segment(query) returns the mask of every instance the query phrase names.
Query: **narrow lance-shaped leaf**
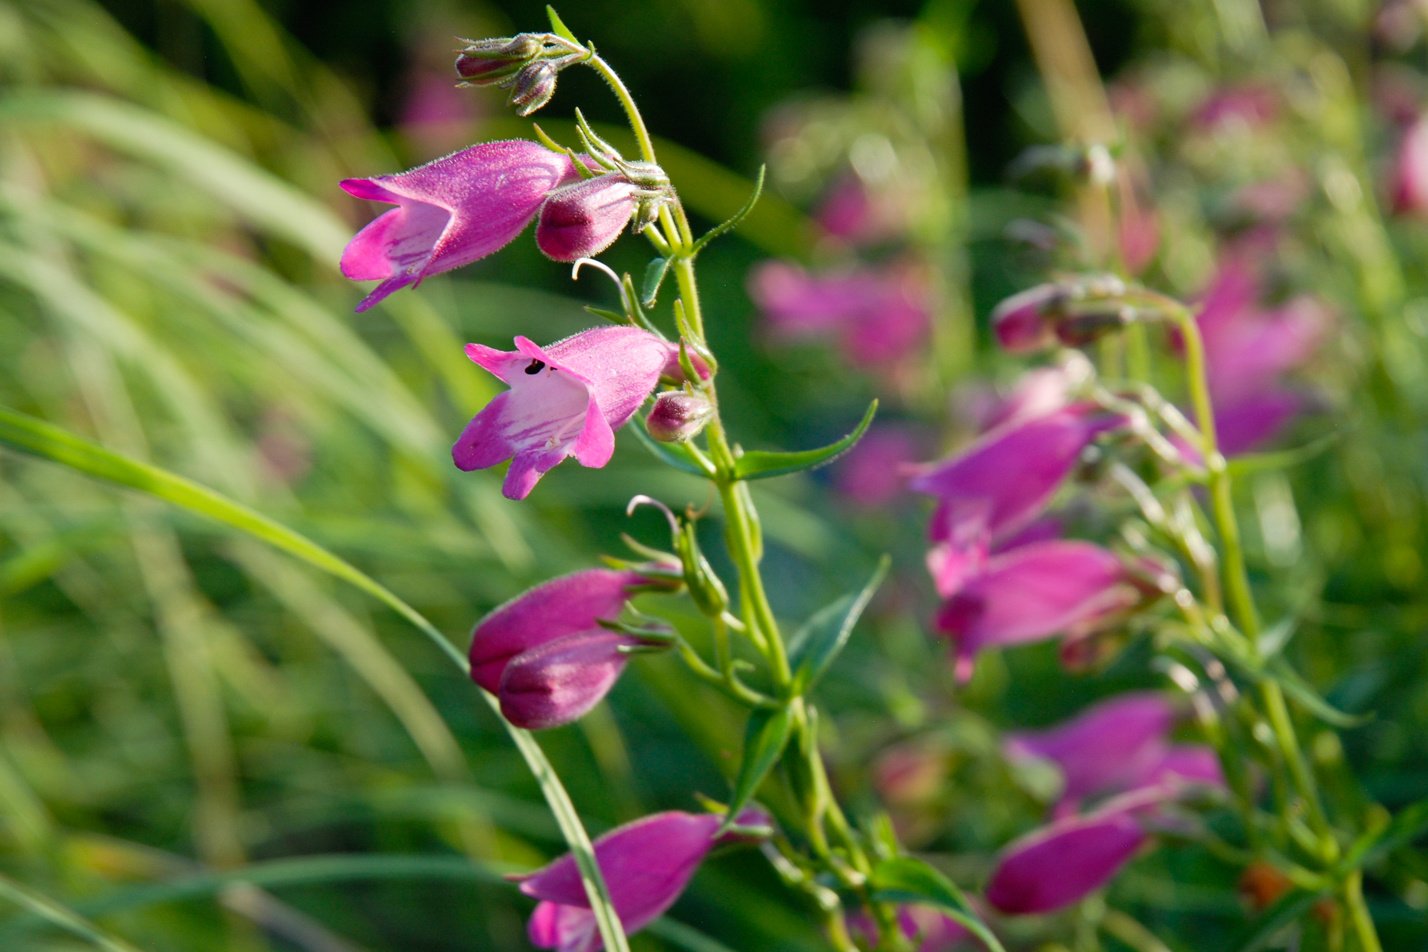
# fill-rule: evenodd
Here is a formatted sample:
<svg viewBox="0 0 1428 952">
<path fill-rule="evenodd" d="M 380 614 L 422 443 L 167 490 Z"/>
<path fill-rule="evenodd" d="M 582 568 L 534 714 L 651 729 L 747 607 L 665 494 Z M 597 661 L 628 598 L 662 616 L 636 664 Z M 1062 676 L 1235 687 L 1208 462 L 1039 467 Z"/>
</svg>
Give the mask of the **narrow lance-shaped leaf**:
<svg viewBox="0 0 1428 952">
<path fill-rule="evenodd" d="M 641 300 L 644 307 L 651 308 L 655 306 L 658 292 L 665 278 L 669 272 L 672 258 L 657 256 L 650 261 L 646 268 L 642 284 Z"/>
<path fill-rule="evenodd" d="M 812 469 L 825 465 L 848 451 L 857 443 L 872 422 L 879 402 L 875 399 L 869 406 L 858 426 L 849 434 L 833 444 L 817 449 L 793 452 L 763 451 L 752 451 L 744 453 L 735 463 L 735 476 L 739 479 L 764 479 Z"/>
<path fill-rule="evenodd" d="M 553 6 L 547 4 L 546 11 L 553 33 L 575 44 L 580 45 L 580 42 L 560 18 Z"/>
<path fill-rule="evenodd" d="M 847 643 L 855 625 L 889 570 L 890 558 L 884 554 L 870 579 L 860 591 L 843 597 L 817 612 L 789 641 L 790 662 L 794 670 L 792 688 L 794 695 L 801 695 L 812 689 Z"/>
<path fill-rule="evenodd" d="M 793 717 L 790 707 L 784 706 L 774 710 L 758 709 L 751 714 L 746 730 L 743 755 L 726 816 L 725 829 L 750 801 L 786 746 L 792 731 Z"/>
<path fill-rule="evenodd" d="M 696 241 L 689 253 L 690 258 L 697 255 L 709 242 L 733 229 L 754 209 L 761 195 L 765 180 L 766 166 L 761 165 L 757 174 L 752 193 L 746 203 L 728 219 L 716 226 Z"/>
<path fill-rule="evenodd" d="M 902 903 L 926 903 L 934 905 L 971 931 L 993 952 L 1005 952 L 1004 948 L 977 915 L 960 889 L 938 871 L 919 859 L 908 856 L 900 856 L 881 861 L 874 869 L 870 881 L 873 900 Z"/>
</svg>

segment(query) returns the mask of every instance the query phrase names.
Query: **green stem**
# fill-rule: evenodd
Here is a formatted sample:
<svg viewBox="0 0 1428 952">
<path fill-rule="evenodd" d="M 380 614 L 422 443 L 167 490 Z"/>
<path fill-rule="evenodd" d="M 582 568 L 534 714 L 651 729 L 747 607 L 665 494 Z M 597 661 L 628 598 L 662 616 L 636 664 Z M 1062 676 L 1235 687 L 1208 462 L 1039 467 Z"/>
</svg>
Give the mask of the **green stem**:
<svg viewBox="0 0 1428 952">
<path fill-rule="evenodd" d="M 1383 952 L 1373 921 L 1367 907 L 1362 887 L 1363 870 L 1356 870 L 1346 878 L 1344 885 L 1344 899 L 1362 952 Z"/>
<path fill-rule="evenodd" d="M 1244 552 L 1232 501 L 1231 482 L 1224 457 L 1219 451 L 1202 337 L 1194 317 L 1185 306 L 1168 298 L 1160 301 L 1180 329 L 1184 343 L 1187 381 L 1201 437 L 1212 511 L 1221 545 L 1225 589 L 1231 617 L 1254 651 L 1258 652 L 1261 629 L 1249 584 Z M 1306 810 L 1308 819 L 1319 839 L 1325 862 L 1331 862 L 1338 853 L 1337 842 L 1319 798 L 1316 782 L 1298 741 L 1282 690 L 1277 682 L 1265 678 L 1258 687 L 1273 736 Z"/>
</svg>

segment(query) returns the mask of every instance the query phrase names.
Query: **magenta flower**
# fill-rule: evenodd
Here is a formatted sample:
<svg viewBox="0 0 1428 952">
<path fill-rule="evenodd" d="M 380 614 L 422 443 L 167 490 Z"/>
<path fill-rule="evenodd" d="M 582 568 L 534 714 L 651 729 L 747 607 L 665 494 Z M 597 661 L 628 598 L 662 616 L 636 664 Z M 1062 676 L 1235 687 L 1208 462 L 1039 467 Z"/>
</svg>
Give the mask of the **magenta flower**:
<svg viewBox="0 0 1428 952">
<path fill-rule="evenodd" d="M 1283 382 L 1288 374 L 1310 361 L 1331 326 L 1332 319 L 1323 304 L 1301 295 L 1272 310 L 1260 306 L 1262 278 L 1252 257 L 1248 262 L 1227 255 L 1201 304 L 1197 319 L 1204 343 L 1208 375 L 1221 451 L 1228 455 L 1246 452 L 1270 440 L 1298 415 L 1316 404 L 1313 398 Z M 1240 254 L 1264 256 L 1273 249 L 1251 246 Z M 1199 447 L 1182 446 L 1182 450 L 1191 460 L 1199 458 Z"/>
<path fill-rule="evenodd" d="M 1084 816 L 1071 816 L 1034 831 L 1007 846 L 984 892 L 988 902 L 1000 911 L 1011 914 L 1047 913 L 1077 901 L 1108 882 L 1148 840 L 1147 833 L 1131 812 L 1112 810 Z"/>
<path fill-rule="evenodd" d="M 550 194 L 540 211 L 536 234 L 537 243 L 542 252 L 555 261 L 570 262 L 601 253 L 616 240 L 635 212 L 638 187 L 621 174 L 611 173 L 563 186 Z"/>
<path fill-rule="evenodd" d="M 471 420 L 453 446 L 453 460 L 460 469 L 469 471 L 493 466 L 508 459 L 512 461 L 503 485 L 504 496 L 523 500 L 545 473 L 569 456 L 585 467 L 602 468 L 614 453 L 614 432 L 638 410 L 678 351 L 673 345 L 646 331 L 631 327 L 605 327 L 587 330 L 542 349 L 524 336 L 515 338 L 516 350 L 508 352 L 473 343 L 466 346 L 468 357 L 511 387 L 497 396 Z"/>
<path fill-rule="evenodd" d="M 889 505 L 906 492 L 910 466 L 922 456 L 919 439 L 911 429 L 895 424 L 875 423 L 859 442 L 834 464 L 833 483 L 839 494 L 861 508 L 874 509 Z"/>
<path fill-rule="evenodd" d="M 1062 633 L 1075 634 L 1130 609 L 1144 598 L 1121 559 L 1114 553 L 1088 542 L 1058 540 L 1031 543 L 988 558 L 978 571 L 966 574 L 937 615 L 935 628 L 952 639 L 959 678 L 969 677 L 976 656 L 983 648 L 1033 642 Z"/>
<path fill-rule="evenodd" d="M 672 811 L 645 817 L 611 831 L 594 842 L 594 855 L 610 894 L 612 904 L 627 934 L 637 932 L 663 914 L 678 899 L 709 850 L 726 839 L 715 837 L 723 818 L 710 814 L 699 815 Z M 520 890 L 528 896 L 540 900 L 529 922 L 529 937 L 536 947 L 564 952 L 595 952 L 603 947 L 573 856 L 567 855 L 521 880 Z M 765 819 L 760 811 L 750 810 L 739 817 L 741 823 L 760 823 Z M 740 834 L 728 834 L 727 839 L 737 839 Z"/>
<path fill-rule="evenodd" d="M 814 276 L 796 265 L 773 261 L 758 265 L 749 276 L 748 291 L 769 322 L 775 337 L 783 339 L 836 337 L 848 363 L 862 367 L 894 363 L 915 351 L 925 339 L 930 326 L 930 289 L 925 275 L 913 265 L 857 269 Z"/>
<path fill-rule="evenodd" d="M 1167 737 L 1176 719 L 1176 711 L 1166 698 L 1157 692 L 1142 692 L 1118 696 L 1094 705 L 1070 721 L 1044 730 L 1011 733 L 1006 742 L 1007 753 L 1015 759 L 1040 758 L 1054 762 L 1064 776 L 1061 804 L 1073 805 L 1090 796 L 1134 789 L 1158 773 L 1169 751 Z"/>
<path fill-rule="evenodd" d="M 1035 520 L 1075 468 L 1084 450 L 1100 433 L 1124 424 L 1124 419 L 1086 403 L 1077 403 L 1028 419 L 1015 419 L 995 429 L 952 458 L 929 466 L 909 484 L 912 489 L 936 496 L 940 502 L 932 518 L 931 535 L 934 542 L 952 542 L 958 549 L 979 538 L 994 546 Z"/>
<path fill-rule="evenodd" d="M 987 901 L 1004 912 L 1015 914 L 1048 912 L 1076 901 L 1108 882 L 1149 840 L 1152 830 L 1170 824 L 1168 809 L 1190 786 L 1224 786 L 1215 751 L 1203 745 L 1173 745 L 1168 742 L 1176 712 L 1160 694 L 1136 693 L 1101 702 L 1071 720 L 1049 729 L 1010 735 L 1006 752 L 1013 758 L 1035 757 L 1050 760 L 1062 771 L 1065 781 L 1056 821 L 1013 842 L 1003 852 L 986 890 Z M 1117 794 L 1091 813 L 1076 815 L 1079 803 L 1088 797 Z"/>
<path fill-rule="evenodd" d="M 419 282 L 423 278 L 468 264 L 498 251 L 521 234 L 553 190 L 577 177 L 570 157 L 523 139 L 480 144 L 401 173 L 369 179 L 346 179 L 339 185 L 355 197 L 398 205 L 368 224 L 348 243 L 341 260 L 341 272 L 350 279 L 383 281 L 356 308 L 364 311 L 399 289 Z"/>
<path fill-rule="evenodd" d="M 599 702 L 613 685 L 629 657 L 619 648 L 640 643 L 637 638 L 605 630 L 599 623 L 616 619 L 633 590 L 645 580 L 636 572 L 592 569 L 556 578 L 537 586 L 494 610 L 475 626 L 469 653 L 472 679 L 482 688 L 497 695 L 504 715 L 514 725 L 534 729 L 553 727 L 577 719 Z"/>
<path fill-rule="evenodd" d="M 992 328 L 998 343 L 1006 352 L 1017 354 L 1034 352 L 1052 347 L 1058 342 L 1051 312 L 1062 299 L 1064 292 L 1058 284 L 1044 283 L 1019 292 L 1001 301 L 994 309 L 991 316 Z"/>
<path fill-rule="evenodd" d="M 932 906 L 913 904 L 900 906 L 897 911 L 899 928 L 907 938 L 916 941 L 915 952 L 950 952 L 972 937 L 970 930 Z M 851 934 L 872 949 L 878 942 L 877 924 L 862 910 L 847 916 L 846 920 Z"/>
</svg>

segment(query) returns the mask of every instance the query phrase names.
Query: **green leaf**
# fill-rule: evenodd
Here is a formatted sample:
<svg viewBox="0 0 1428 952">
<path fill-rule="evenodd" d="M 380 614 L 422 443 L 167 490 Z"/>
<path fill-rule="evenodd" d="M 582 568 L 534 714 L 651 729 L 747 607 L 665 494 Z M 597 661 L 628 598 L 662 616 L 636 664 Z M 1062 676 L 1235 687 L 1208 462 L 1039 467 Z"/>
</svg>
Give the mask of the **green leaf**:
<svg viewBox="0 0 1428 952">
<path fill-rule="evenodd" d="M 583 45 L 575 36 L 560 18 L 553 6 L 547 4 L 546 11 L 553 33 L 569 41 L 578 45 Z"/>
<path fill-rule="evenodd" d="M 735 476 L 739 479 L 764 479 L 812 469 L 827 464 L 853 447 L 866 431 L 876 412 L 878 401 L 873 400 L 856 429 L 835 443 L 818 449 L 794 452 L 760 451 L 745 452 L 735 463 Z"/>
<path fill-rule="evenodd" d="M 658 292 L 669 271 L 672 262 L 671 258 L 657 256 L 650 261 L 646 269 L 642 285 L 641 302 L 645 308 L 654 308 Z"/>
<path fill-rule="evenodd" d="M 697 255 L 709 242 L 735 228 L 755 207 L 761 195 L 765 180 L 766 166 L 761 165 L 756 177 L 752 193 L 746 202 L 728 219 L 716 226 L 696 241 L 689 253 L 691 257 Z"/>
<path fill-rule="evenodd" d="M 722 829 L 727 828 L 750 801 L 786 746 L 792 732 L 794 720 L 789 705 L 772 710 L 759 709 L 752 712 L 746 729 L 743 756 Z"/>
<path fill-rule="evenodd" d="M 1226 461 L 1226 470 L 1233 477 L 1240 477 L 1258 472 L 1283 470 L 1303 464 L 1321 455 L 1338 443 L 1344 435 L 1340 432 L 1333 432 L 1301 446 L 1273 452 L 1236 455 Z"/>
<path fill-rule="evenodd" d="M 1364 725 L 1373 719 L 1372 715 L 1354 715 L 1340 710 L 1329 703 L 1291 667 L 1281 658 L 1274 658 L 1266 665 L 1266 676 L 1278 682 L 1284 690 L 1311 714 L 1331 726 L 1341 729 L 1348 729 Z"/>
<path fill-rule="evenodd" d="M 647 433 L 642 425 L 637 424 L 628 428 L 645 447 L 650 452 L 665 463 L 681 471 L 702 477 L 711 477 L 715 474 L 705 466 L 686 443 L 666 443 L 655 440 Z"/>
<path fill-rule="evenodd" d="M 1347 851 L 1339 868 L 1346 874 L 1374 862 L 1383 856 L 1428 834 L 1428 800 L 1422 800 L 1403 809 L 1384 828 L 1367 833 L 1358 839 Z"/>
<path fill-rule="evenodd" d="M 792 688 L 795 696 L 804 694 L 811 690 L 846 644 L 856 623 L 889 570 L 890 558 L 885 554 L 880 560 L 871 578 L 860 591 L 843 597 L 814 614 L 792 637 L 789 644 L 790 662 L 794 670 Z"/>
<path fill-rule="evenodd" d="M 970 930 L 993 952 L 1005 952 L 1004 948 L 983 922 L 976 915 L 962 891 L 941 873 L 923 861 L 911 856 L 901 856 L 880 861 L 873 871 L 870 880 L 874 901 L 901 903 L 924 903 L 936 906 Z"/>
</svg>

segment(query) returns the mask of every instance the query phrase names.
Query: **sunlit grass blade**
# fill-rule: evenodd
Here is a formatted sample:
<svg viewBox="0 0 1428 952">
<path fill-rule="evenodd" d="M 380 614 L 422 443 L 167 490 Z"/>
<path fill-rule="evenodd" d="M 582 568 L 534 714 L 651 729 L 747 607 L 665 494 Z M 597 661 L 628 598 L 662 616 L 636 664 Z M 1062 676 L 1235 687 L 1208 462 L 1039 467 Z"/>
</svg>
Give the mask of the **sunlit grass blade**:
<svg viewBox="0 0 1428 952">
<path fill-rule="evenodd" d="M 85 918 L 51 899 L 0 874 L 0 896 L 29 910 L 41 921 L 46 921 L 108 952 L 142 952 L 137 947 L 117 937 L 100 930 Z"/>
<path fill-rule="evenodd" d="M 398 613 L 421 632 L 463 673 L 470 673 L 467 658 L 421 614 L 380 583 L 301 534 L 245 506 L 185 478 L 120 455 L 45 422 L 7 408 L 0 408 L 0 445 L 65 465 L 94 477 L 140 491 L 210 519 L 216 520 L 272 545 L 364 591 Z M 587 834 L 555 771 L 532 736 L 500 719 L 537 781 L 577 863 L 603 939 L 611 952 L 628 952 L 628 945 L 604 884 Z M 499 718 L 499 704 L 493 696 L 481 690 L 481 695 Z"/>
</svg>

